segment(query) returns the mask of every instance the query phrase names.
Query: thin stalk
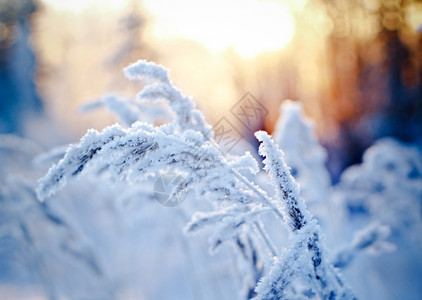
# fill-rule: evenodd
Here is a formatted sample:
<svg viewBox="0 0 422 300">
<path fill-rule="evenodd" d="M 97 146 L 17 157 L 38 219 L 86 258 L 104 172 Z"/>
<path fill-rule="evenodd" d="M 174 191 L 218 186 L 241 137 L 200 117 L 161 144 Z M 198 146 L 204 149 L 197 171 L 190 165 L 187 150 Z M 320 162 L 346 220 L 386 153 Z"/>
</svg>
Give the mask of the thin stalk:
<svg viewBox="0 0 422 300">
<path fill-rule="evenodd" d="M 237 178 L 243 183 L 258 196 L 265 205 L 272 209 L 272 210 L 280 219 L 284 220 L 284 218 L 282 214 L 276 206 L 272 203 L 271 199 L 260 191 L 247 179 L 236 171 L 232 169 L 231 170 L 231 171 L 235 176 Z"/>
<path fill-rule="evenodd" d="M 271 253 L 272 257 L 273 257 L 277 256 L 277 252 L 275 248 L 268 238 L 268 237 L 264 230 L 262 229 L 261 224 L 260 224 L 256 221 L 253 223 L 264 241 L 268 248 Z"/>
</svg>

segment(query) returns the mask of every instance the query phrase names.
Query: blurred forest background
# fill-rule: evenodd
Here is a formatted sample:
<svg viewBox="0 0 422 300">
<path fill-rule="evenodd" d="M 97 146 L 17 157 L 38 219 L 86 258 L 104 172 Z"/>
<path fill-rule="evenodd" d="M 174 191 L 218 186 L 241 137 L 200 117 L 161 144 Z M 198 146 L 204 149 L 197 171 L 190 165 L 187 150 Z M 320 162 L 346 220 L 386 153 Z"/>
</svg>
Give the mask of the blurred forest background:
<svg viewBox="0 0 422 300">
<path fill-rule="evenodd" d="M 254 1 L 238 2 L 191 2 L 175 4 L 170 1 L 99 1 L 59 1 L 1 0 L 0 5 L 0 133 L 17 133 L 31 137 L 45 145 L 57 144 L 77 139 L 89 128 L 101 128 L 114 122 L 113 116 L 105 111 L 83 114 L 77 112 L 80 106 L 110 91 L 133 95 L 140 88 L 125 81 L 121 70 L 131 62 L 141 59 L 153 60 L 169 68 L 174 81 L 187 94 L 192 96 L 211 123 L 216 122 L 249 90 L 271 113 L 256 128 L 272 132 L 280 104 L 284 98 L 303 101 L 306 113 L 315 120 L 319 139 L 329 152 L 328 166 L 335 183 L 345 167 L 360 162 L 363 151 L 380 137 L 393 136 L 405 142 L 422 144 L 422 1 L 396 0 L 346 0 L 259 1 L 283 8 L 266 24 L 261 24 L 264 19 L 245 13 Z M 191 36 L 175 35 L 156 30 L 161 25 L 174 26 L 170 21 L 183 23 L 192 30 L 213 34 L 209 44 Z M 216 7 L 208 13 L 213 16 L 201 20 L 200 7 Z M 245 34 L 240 47 L 224 43 L 224 39 L 235 42 L 239 34 Z M 258 40 L 254 30 L 265 40 Z M 217 50 L 212 47 L 223 41 Z"/>
</svg>

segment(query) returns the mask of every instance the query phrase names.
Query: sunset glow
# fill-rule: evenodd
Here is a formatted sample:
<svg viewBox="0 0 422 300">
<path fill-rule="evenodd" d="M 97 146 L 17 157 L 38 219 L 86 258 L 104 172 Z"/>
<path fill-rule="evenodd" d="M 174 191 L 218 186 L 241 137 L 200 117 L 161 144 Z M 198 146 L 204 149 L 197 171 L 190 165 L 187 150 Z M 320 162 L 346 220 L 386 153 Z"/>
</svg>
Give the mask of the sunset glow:
<svg viewBox="0 0 422 300">
<path fill-rule="evenodd" d="M 294 20 L 287 2 L 280 1 L 234 0 L 229 2 L 224 0 L 206 1 L 184 0 L 179 1 L 163 0 L 147 0 L 142 2 L 153 22 L 148 25 L 150 37 L 155 40 L 167 40 L 182 39 L 197 42 L 213 53 L 220 53 L 225 50 L 232 49 L 241 56 L 249 58 L 264 52 L 280 50 L 289 43 L 294 33 Z M 70 1 L 58 0 L 43 0 L 47 5 L 59 10 L 65 10 L 76 13 L 81 11 L 99 7 L 113 10 L 125 7 L 130 1 L 94 0 L 74 0 Z"/>
<path fill-rule="evenodd" d="M 211 51 L 217 53 L 231 48 L 244 57 L 251 57 L 263 52 L 279 50 L 285 46 L 292 38 L 294 31 L 294 21 L 288 6 L 282 2 L 249 0 L 245 1 L 236 0 L 228 2 L 222 0 L 206 1 L 185 0 L 181 1 L 159 0 L 146 0 L 145 5 L 155 18 L 151 33 L 155 38 L 162 39 L 178 38 L 192 40 L 202 44 Z"/>
</svg>

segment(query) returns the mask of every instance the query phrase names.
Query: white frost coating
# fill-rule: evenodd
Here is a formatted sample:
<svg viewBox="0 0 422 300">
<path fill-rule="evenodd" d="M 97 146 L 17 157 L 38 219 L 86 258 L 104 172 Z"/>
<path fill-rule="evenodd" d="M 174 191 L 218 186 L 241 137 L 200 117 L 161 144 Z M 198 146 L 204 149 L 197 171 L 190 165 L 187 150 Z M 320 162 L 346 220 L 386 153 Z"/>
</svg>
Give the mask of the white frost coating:
<svg viewBox="0 0 422 300">
<path fill-rule="evenodd" d="M 70 145 L 64 157 L 58 164 L 51 167 L 47 174 L 38 181 L 39 185 L 37 189 L 37 196 L 41 201 L 53 194 L 59 189 L 66 185 L 67 181 L 80 173 L 95 155 L 106 144 L 124 134 L 123 130 L 120 126 L 116 125 L 106 128 L 101 135 L 95 130 L 89 130 L 78 145 Z"/>
<path fill-rule="evenodd" d="M 274 264 L 269 274 L 260 280 L 256 288 L 258 294 L 257 299 L 288 299 L 297 298 L 308 299 L 315 293 L 322 299 L 354 299 L 352 293 L 345 285 L 337 272 L 327 260 L 325 247 L 321 240 L 320 227 L 307 209 L 304 201 L 300 198 L 298 188 L 296 183 L 283 159 L 283 154 L 266 132 L 261 131 L 254 134 L 261 143 L 259 150 L 260 155 L 265 157 L 264 163 L 266 171 L 269 173 L 277 192 L 277 199 L 280 203 L 279 206 L 292 233 L 291 240 L 292 247 Z M 308 290 L 302 290 L 302 286 L 306 286 Z"/>
<path fill-rule="evenodd" d="M 283 159 L 283 153 L 271 139 L 269 135 L 266 132 L 260 131 L 254 134 L 261 143 L 259 150 L 259 154 L 265 158 L 263 161 L 265 170 L 269 173 L 275 187 L 277 200 L 276 204 L 283 213 L 285 219 L 292 231 L 299 230 L 303 226 L 311 219 L 311 215 L 307 209 L 305 204 L 301 198 L 300 198 L 298 185 L 291 175 L 288 167 Z"/>
<path fill-rule="evenodd" d="M 208 139 L 212 137 L 213 133 L 210 127 L 206 122 L 201 112 L 196 109 L 192 100 L 188 97 L 183 95 L 172 83 L 169 79 L 167 70 L 163 67 L 154 63 L 148 62 L 144 60 L 140 60 L 125 69 L 125 75 L 131 80 L 147 79 L 148 84 L 138 95 L 138 99 L 143 100 L 158 100 L 162 99 L 167 101 L 169 105 L 174 112 L 176 117 L 176 123 L 180 126 L 181 130 L 193 129 L 200 132 Z"/>
<path fill-rule="evenodd" d="M 163 83 L 170 84 L 168 74 L 168 70 L 162 66 L 155 63 L 144 60 L 138 60 L 137 62 L 133 63 L 124 69 L 124 73 L 127 78 L 134 80 L 138 80 L 142 79 L 147 80 L 152 82 L 156 81 L 160 81 Z"/>
<path fill-rule="evenodd" d="M 257 162 L 250 153 L 251 152 L 246 152 L 245 155 L 241 156 L 234 160 L 230 161 L 229 160 L 229 165 L 234 169 L 238 171 L 243 169 L 247 170 L 253 174 L 257 174 L 259 171 L 258 163 Z"/>
<path fill-rule="evenodd" d="M 280 107 L 280 116 L 276 123 L 273 135 L 274 140 L 283 151 L 285 160 L 288 166 L 292 168 L 292 174 L 301 186 L 301 194 L 308 203 L 317 202 L 326 202 L 328 195 L 327 190 L 330 185 L 330 179 L 329 174 L 325 166 L 327 155 L 326 151 L 319 143 L 314 131 L 314 126 L 311 120 L 304 115 L 302 104 L 297 101 L 285 100 Z"/>
<path fill-rule="evenodd" d="M 231 174 L 231 168 L 211 141 L 205 141 L 200 133 L 190 130 L 176 135 L 172 130 L 173 126 L 154 127 L 144 123 L 136 123 L 131 128 L 125 129 L 118 125 L 106 128 L 103 132 L 99 133 L 92 129 L 84 136 L 79 144 L 70 147 L 61 161 L 50 169 L 46 176 L 39 180 L 38 196 L 41 201 L 51 195 L 64 186 L 66 182 L 75 178 L 89 166 L 102 166 L 106 164 L 111 175 L 117 179 L 142 180 L 146 174 L 154 173 L 159 170 L 170 170 L 182 172 L 187 186 L 194 187 L 200 195 L 204 195 L 216 200 L 230 200 L 235 202 L 250 203 L 256 201 L 255 196 L 240 182 Z"/>
</svg>

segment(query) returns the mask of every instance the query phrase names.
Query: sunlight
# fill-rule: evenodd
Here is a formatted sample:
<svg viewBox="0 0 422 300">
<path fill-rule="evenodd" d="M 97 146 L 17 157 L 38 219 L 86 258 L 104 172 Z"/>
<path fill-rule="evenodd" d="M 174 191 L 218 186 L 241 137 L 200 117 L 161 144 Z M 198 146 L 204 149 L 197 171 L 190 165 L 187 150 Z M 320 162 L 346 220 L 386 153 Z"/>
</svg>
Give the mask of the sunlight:
<svg viewBox="0 0 422 300">
<path fill-rule="evenodd" d="M 42 0 L 42 2 L 53 8 L 58 10 L 69 11 L 77 13 L 95 5 L 101 5 L 101 7 L 106 8 L 114 9 L 123 8 L 129 2 L 126 0 L 121 0 L 117 1 L 113 0 L 70 0 L 72 1 L 66 0 Z"/>
<path fill-rule="evenodd" d="M 160 40 L 181 39 L 191 40 L 200 43 L 213 53 L 219 53 L 228 49 L 232 49 L 242 56 L 248 58 L 264 52 L 279 50 L 288 44 L 294 33 L 294 19 L 287 1 L 270 0 L 266 1 L 252 0 L 233 0 L 229 2 L 224 0 L 205 1 L 187 0 L 174 1 L 170 0 L 146 0 L 142 3 L 153 17 L 150 32 L 152 38 Z M 112 10 L 124 7 L 130 1 L 96 0 L 44 0 L 43 2 L 57 10 L 64 10 L 77 13 L 92 7 L 99 7 Z M 307 1 L 298 1 L 302 3 Z"/>
<path fill-rule="evenodd" d="M 154 38 L 161 39 L 168 39 L 179 38 L 191 40 L 201 43 L 212 52 L 217 53 L 231 48 L 244 57 L 252 57 L 260 53 L 278 50 L 284 47 L 293 38 L 294 28 L 294 20 L 289 7 L 281 1 L 235 0 L 229 2 L 222 0 L 206 1 L 184 0 L 180 1 L 162 0 L 146 0 L 145 5 L 155 18 L 151 31 Z"/>
</svg>

